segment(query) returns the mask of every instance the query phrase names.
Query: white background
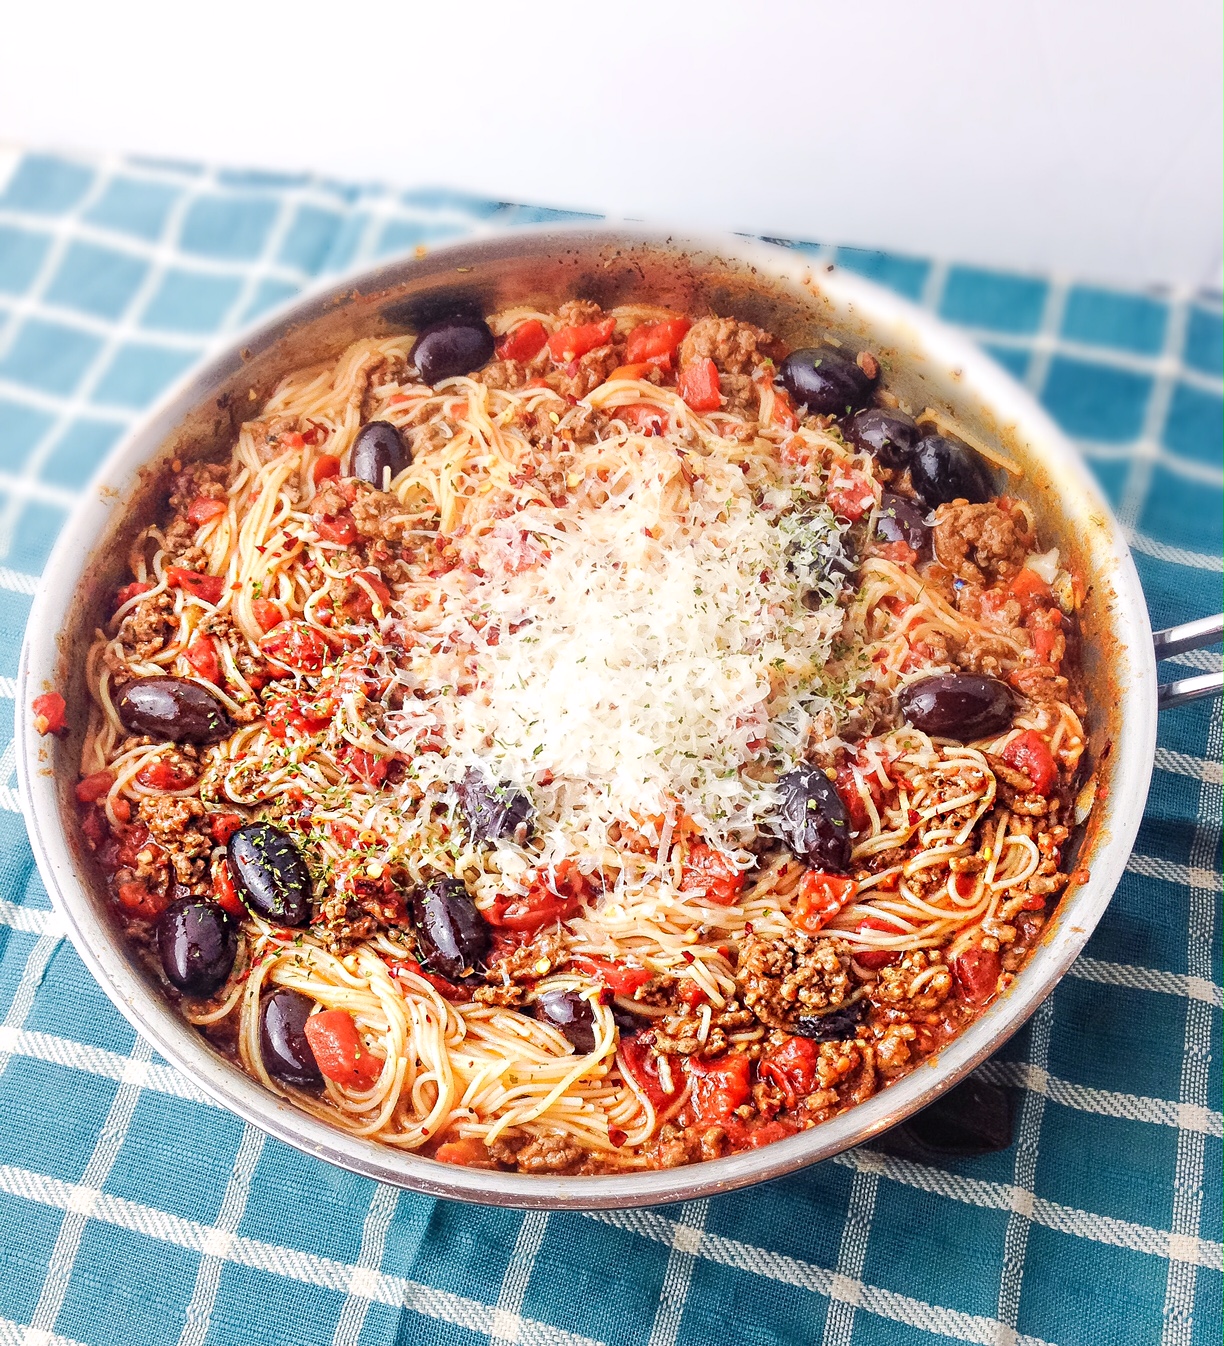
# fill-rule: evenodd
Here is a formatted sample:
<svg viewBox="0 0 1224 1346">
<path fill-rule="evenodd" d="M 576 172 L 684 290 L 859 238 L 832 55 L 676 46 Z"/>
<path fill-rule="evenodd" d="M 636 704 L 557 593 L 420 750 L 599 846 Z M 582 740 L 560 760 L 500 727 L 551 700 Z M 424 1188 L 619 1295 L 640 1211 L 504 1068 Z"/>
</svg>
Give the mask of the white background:
<svg viewBox="0 0 1224 1346">
<path fill-rule="evenodd" d="M 1123 280 L 1218 284 L 1221 252 L 1221 7 L 1218 0 L 1053 0 L 682 0 L 566 0 L 297 4 L 218 0 L 98 3 L 94 0 L 31 0 L 5 9 L 0 65 L 0 140 L 19 146 L 135 151 L 242 165 L 303 168 L 406 185 L 445 184 L 495 196 L 705 227 L 732 228 Z"/>
</svg>

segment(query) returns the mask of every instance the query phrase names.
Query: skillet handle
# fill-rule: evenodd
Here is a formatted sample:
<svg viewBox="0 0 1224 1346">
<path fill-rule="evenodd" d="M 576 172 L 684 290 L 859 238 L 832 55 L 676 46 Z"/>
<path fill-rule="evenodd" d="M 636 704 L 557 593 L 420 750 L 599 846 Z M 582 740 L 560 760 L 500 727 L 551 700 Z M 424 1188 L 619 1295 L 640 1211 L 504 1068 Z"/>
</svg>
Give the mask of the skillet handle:
<svg viewBox="0 0 1224 1346">
<path fill-rule="evenodd" d="M 1218 614 L 1156 632 L 1152 635 L 1157 661 L 1217 643 L 1224 637 L 1224 614 Z M 1217 697 L 1224 693 L 1224 672 L 1213 672 L 1180 679 L 1161 685 L 1158 692 L 1158 709 L 1161 710 L 1206 697 Z"/>
</svg>

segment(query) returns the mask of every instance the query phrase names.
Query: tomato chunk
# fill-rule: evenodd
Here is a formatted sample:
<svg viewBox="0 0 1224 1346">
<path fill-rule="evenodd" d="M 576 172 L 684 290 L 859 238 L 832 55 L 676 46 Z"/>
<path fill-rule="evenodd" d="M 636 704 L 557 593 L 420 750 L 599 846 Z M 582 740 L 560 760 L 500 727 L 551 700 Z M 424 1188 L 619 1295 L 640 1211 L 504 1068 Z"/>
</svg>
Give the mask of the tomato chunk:
<svg viewBox="0 0 1224 1346">
<path fill-rule="evenodd" d="M 1049 607 L 1055 600 L 1048 584 L 1030 568 L 1024 566 L 1009 584 L 1008 588 L 1012 596 L 1020 602 L 1022 615 L 1028 618 L 1038 607 Z"/>
<path fill-rule="evenodd" d="M 866 830 L 871 824 L 867 806 L 860 792 L 854 772 L 848 767 L 843 767 L 837 771 L 835 786 L 838 794 L 845 806 L 850 819 L 853 831 L 858 832 Z"/>
<path fill-rule="evenodd" d="M 681 892 L 703 892 L 707 900 L 721 906 L 732 906 L 741 894 L 744 884 L 744 875 L 726 855 L 703 843 L 698 843 L 691 848 L 682 867 Z"/>
<path fill-rule="evenodd" d="M 338 477 L 340 472 L 340 458 L 331 454 L 319 454 L 311 469 L 311 481 L 316 485 L 327 479 Z"/>
<path fill-rule="evenodd" d="M 145 880 L 135 879 L 118 883 L 116 890 L 116 897 L 121 906 L 131 914 L 151 921 L 163 912 L 170 903 L 169 892 L 153 890 Z"/>
<path fill-rule="evenodd" d="M 387 761 L 362 748 L 345 743 L 336 751 L 336 757 L 351 780 L 355 783 L 362 783 L 377 787 L 385 780 L 388 769 Z"/>
<path fill-rule="evenodd" d="M 996 995 L 1001 966 L 999 954 L 978 944 L 967 949 L 952 960 L 952 971 L 960 988 L 963 999 L 972 1004 L 983 1005 Z"/>
<path fill-rule="evenodd" d="M 364 1091 L 369 1089 L 381 1073 L 384 1062 L 365 1048 L 352 1015 L 342 1010 L 326 1010 L 311 1016 L 305 1023 L 305 1033 L 320 1071 L 325 1077 L 343 1086 Z"/>
<path fill-rule="evenodd" d="M 853 951 L 853 959 L 864 968 L 877 970 L 894 962 L 901 956 L 900 951 L 887 949 L 861 949 Z M 892 923 L 869 915 L 861 920 L 857 928 L 860 932 L 870 930 L 895 935 L 901 933 L 900 928 Z"/>
<path fill-rule="evenodd" d="M 66 734 L 68 728 L 66 720 L 66 702 L 58 692 L 43 693 L 33 700 L 34 727 L 41 736 Z"/>
<path fill-rule="evenodd" d="M 114 772 L 105 769 L 94 773 L 82 779 L 75 788 L 75 794 L 78 801 L 84 803 L 93 803 L 108 794 L 115 781 L 116 777 Z"/>
<path fill-rule="evenodd" d="M 575 955 L 571 960 L 574 966 L 601 980 L 616 995 L 632 996 L 634 992 L 651 980 L 654 974 L 645 968 L 635 967 L 619 961 L 605 959 L 589 955 Z"/>
<path fill-rule="evenodd" d="M 217 685 L 221 680 L 220 660 L 216 643 L 212 636 L 196 634 L 185 651 L 185 658 L 203 680 Z"/>
<path fill-rule="evenodd" d="M 648 373 L 652 366 L 646 362 L 624 364 L 617 367 L 606 377 L 605 382 L 621 379 L 637 380 L 643 378 Z"/>
<path fill-rule="evenodd" d="M 1033 783 L 1034 791 L 1047 797 L 1058 780 L 1058 768 L 1047 742 L 1040 734 L 1033 730 L 1025 730 L 1005 746 L 1000 756 L 1011 767 L 1027 776 Z"/>
<path fill-rule="evenodd" d="M 147 787 L 167 791 L 177 791 L 185 789 L 194 784 L 197 775 L 184 763 L 160 757 L 139 770 L 135 777 L 136 781 Z"/>
<path fill-rule="evenodd" d="M 860 519 L 874 504 L 874 493 L 868 479 L 859 473 L 842 468 L 834 468 L 826 492 L 826 500 L 836 516 L 853 523 Z"/>
<path fill-rule="evenodd" d="M 702 358 L 682 367 L 677 382 L 677 392 L 689 407 L 696 412 L 716 411 L 721 404 L 719 372 L 712 358 Z"/>
<path fill-rule="evenodd" d="M 638 326 L 629 333 L 626 350 L 627 363 L 650 363 L 669 370 L 677 347 L 691 326 L 687 319 L 677 318 Z"/>
<path fill-rule="evenodd" d="M 284 619 L 284 614 L 277 604 L 265 598 L 258 598 L 253 601 L 253 614 L 257 623 L 264 632 L 270 631 Z"/>
<path fill-rule="evenodd" d="M 488 1168 L 496 1167 L 485 1144 L 476 1138 L 461 1138 L 445 1142 L 438 1146 L 433 1156 L 437 1161 L 455 1165 Z"/>
<path fill-rule="evenodd" d="M 495 349 L 497 357 L 504 360 L 513 360 L 525 363 L 530 361 L 541 351 L 548 340 L 548 334 L 542 322 L 537 319 L 530 319 L 517 325 L 498 342 Z"/>
<path fill-rule="evenodd" d="M 195 498 L 188 507 L 187 516 L 189 521 L 199 526 L 209 522 L 225 514 L 228 507 L 224 499 L 214 497 L 203 496 Z"/>
<path fill-rule="evenodd" d="M 594 349 L 607 343 L 615 330 L 615 320 L 610 318 L 602 322 L 559 328 L 548 338 L 549 352 L 554 361 L 561 364 L 569 363 Z"/>
<path fill-rule="evenodd" d="M 225 581 L 223 577 L 194 571 L 171 565 L 167 570 L 167 580 L 170 587 L 179 588 L 204 602 L 213 605 L 219 602 L 225 591 Z"/>
<path fill-rule="evenodd" d="M 784 1093 L 787 1107 L 794 1108 L 799 1100 L 816 1090 L 816 1070 L 820 1052 L 819 1044 L 811 1039 L 799 1036 L 788 1036 L 778 1045 L 769 1049 L 762 1057 L 758 1066 L 758 1075 L 774 1084 Z"/>
<path fill-rule="evenodd" d="M 792 920 L 797 927 L 809 933 L 817 933 L 834 916 L 853 899 L 858 887 L 853 879 L 809 869 L 804 875 L 800 883 L 797 904 Z"/>
<path fill-rule="evenodd" d="M 228 812 L 210 814 L 208 821 L 209 832 L 214 842 L 219 845 L 227 844 L 231 836 L 245 824 L 244 820 L 239 814 Z"/>
<path fill-rule="evenodd" d="M 349 547 L 356 542 L 359 535 L 353 516 L 346 510 L 334 516 L 325 515 L 315 518 L 315 531 L 320 540 L 338 543 Z"/>
<path fill-rule="evenodd" d="M 725 1122 L 731 1119 L 735 1109 L 745 1103 L 750 1096 L 751 1063 L 746 1055 L 734 1052 L 705 1060 L 693 1057 L 688 1058 L 688 1070 L 692 1083 L 691 1106 L 699 1121 L 707 1124 Z"/>
<path fill-rule="evenodd" d="M 649 437 L 662 435 L 666 432 L 668 419 L 666 414 L 660 406 L 642 402 L 629 404 L 615 408 L 613 414 L 639 433 Z"/>
<path fill-rule="evenodd" d="M 618 1059 L 622 1070 L 648 1099 L 657 1111 L 663 1111 L 678 1100 L 684 1088 L 683 1072 L 678 1061 L 671 1063 L 672 1089 L 666 1089 L 659 1075 L 657 1059 L 637 1037 L 621 1038 Z"/>
<path fill-rule="evenodd" d="M 293 671 L 304 672 L 317 672 L 322 669 L 330 651 L 326 639 L 305 621 L 284 621 L 266 634 L 260 642 L 261 651 L 270 659 Z"/>
<path fill-rule="evenodd" d="M 577 912 L 586 894 L 586 881 L 572 862 L 565 861 L 556 868 L 555 891 L 549 887 L 547 876 L 542 874 L 537 877 L 525 895 L 497 896 L 492 906 L 482 914 L 493 927 L 515 930 L 533 930 L 551 922 L 566 919 Z"/>
<path fill-rule="evenodd" d="M 213 871 L 212 880 L 212 894 L 215 901 L 228 913 L 238 918 L 246 916 L 246 910 L 238 894 L 227 859 L 222 860 Z"/>
<path fill-rule="evenodd" d="M 115 598 L 115 606 L 116 610 L 135 598 L 150 591 L 152 586 L 143 582 L 135 581 L 121 587 L 117 592 Z"/>
</svg>

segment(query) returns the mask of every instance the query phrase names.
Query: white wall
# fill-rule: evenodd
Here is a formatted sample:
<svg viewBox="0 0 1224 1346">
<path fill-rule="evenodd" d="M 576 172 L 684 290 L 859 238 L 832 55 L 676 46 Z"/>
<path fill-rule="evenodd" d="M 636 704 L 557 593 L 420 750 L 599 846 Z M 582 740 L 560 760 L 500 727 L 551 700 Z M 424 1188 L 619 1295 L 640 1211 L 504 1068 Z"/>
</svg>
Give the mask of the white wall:
<svg viewBox="0 0 1224 1346">
<path fill-rule="evenodd" d="M 532 0 L 271 4 L 259 0 L 29 1 L 6 7 L 0 73 L 0 140 L 45 147 L 123 149 L 241 164 L 319 169 L 345 177 L 453 185 L 504 198 L 1129 280 L 1212 281 L 1219 274 L 1221 227 L 1221 9 L 1218 0 L 783 0 L 764 5 L 745 0 Z"/>
</svg>

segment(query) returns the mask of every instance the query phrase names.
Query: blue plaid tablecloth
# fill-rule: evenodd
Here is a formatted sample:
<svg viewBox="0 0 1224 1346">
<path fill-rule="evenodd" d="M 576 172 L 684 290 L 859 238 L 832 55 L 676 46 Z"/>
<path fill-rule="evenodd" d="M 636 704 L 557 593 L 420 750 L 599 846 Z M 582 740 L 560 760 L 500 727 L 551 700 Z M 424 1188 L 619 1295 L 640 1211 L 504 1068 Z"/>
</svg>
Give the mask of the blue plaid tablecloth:
<svg viewBox="0 0 1224 1346">
<path fill-rule="evenodd" d="M 144 1044 L 99 991 L 62 935 L 32 861 L 16 796 L 7 710 L 0 740 L 0 1342 L 86 1343 L 90 1346 L 292 1346 L 592 1342 L 678 1346 L 745 1344 L 1115 1343 L 1214 1346 L 1221 1336 L 1221 704 L 1216 701 L 1165 714 L 1145 821 L 1125 879 L 1081 960 L 1018 1037 L 983 1072 L 1015 1092 L 1018 1139 L 1008 1152 L 932 1165 L 864 1148 L 765 1187 L 670 1209 L 593 1215 L 524 1213 L 461 1206 L 379 1186 L 303 1156 L 213 1106 Z M 34 584 L 67 511 L 97 462 L 157 392 L 234 329 L 322 275 L 384 254 L 560 214 L 437 191 L 396 192 L 305 177 L 226 172 L 175 163 L 13 155 L 0 185 L 0 695 L 13 699 L 19 646 Z M 814 244 L 793 244 L 900 290 L 967 330 L 1034 391 L 1083 449 L 1128 531 L 1157 627 L 1218 611 L 1221 598 L 1221 297 L 1116 289 Z M 1221 668 L 1219 649 L 1182 656 L 1165 675 Z"/>
</svg>

